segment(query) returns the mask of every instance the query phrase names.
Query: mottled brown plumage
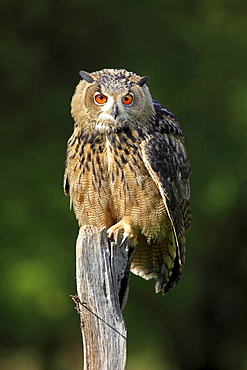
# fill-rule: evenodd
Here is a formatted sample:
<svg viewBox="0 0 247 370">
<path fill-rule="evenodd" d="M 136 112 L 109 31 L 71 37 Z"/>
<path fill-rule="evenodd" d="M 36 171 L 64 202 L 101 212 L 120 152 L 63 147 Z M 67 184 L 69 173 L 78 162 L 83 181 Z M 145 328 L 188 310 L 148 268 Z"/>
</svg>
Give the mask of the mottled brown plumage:
<svg viewBox="0 0 247 370">
<path fill-rule="evenodd" d="M 146 84 L 147 78 L 142 78 L 131 72 L 124 70 L 106 69 L 91 74 L 80 72 L 83 79 L 78 85 L 72 100 L 72 115 L 75 121 L 74 131 L 68 143 L 64 181 L 65 194 L 69 194 L 79 225 L 94 225 L 108 228 L 108 235 L 112 236 L 117 229 L 123 229 L 124 237 L 129 237 L 136 246 L 131 266 L 132 272 L 146 279 L 157 278 L 156 290 L 165 293 L 179 281 L 181 269 L 184 262 L 185 244 L 185 232 L 192 220 L 188 200 L 190 195 L 189 184 L 190 167 L 184 147 L 185 139 L 174 115 L 152 99 Z"/>
</svg>

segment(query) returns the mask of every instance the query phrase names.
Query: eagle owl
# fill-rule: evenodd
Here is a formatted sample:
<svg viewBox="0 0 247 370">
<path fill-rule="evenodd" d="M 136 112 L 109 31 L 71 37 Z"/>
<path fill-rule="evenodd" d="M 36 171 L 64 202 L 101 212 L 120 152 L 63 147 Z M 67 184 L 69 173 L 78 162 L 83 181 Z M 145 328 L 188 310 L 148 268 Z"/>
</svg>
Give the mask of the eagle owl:
<svg viewBox="0 0 247 370">
<path fill-rule="evenodd" d="M 191 222 L 191 216 L 189 202 L 190 190 L 189 186 L 190 166 L 184 146 L 185 140 L 175 116 L 158 102 L 153 101 L 146 83 L 148 78 L 139 76 L 123 69 L 104 69 L 93 73 L 80 72 L 81 80 L 76 88 L 71 105 L 71 112 L 75 122 L 74 131 L 68 142 L 64 180 L 64 191 L 70 197 L 79 225 L 93 225 L 107 228 L 109 238 L 120 228 L 123 232 L 123 237 L 128 238 L 135 248 L 131 266 L 132 272 L 146 279 L 156 278 L 155 288 L 156 292 L 162 291 L 165 295 L 178 281 L 184 261 L 185 249 L 185 233 Z"/>
</svg>

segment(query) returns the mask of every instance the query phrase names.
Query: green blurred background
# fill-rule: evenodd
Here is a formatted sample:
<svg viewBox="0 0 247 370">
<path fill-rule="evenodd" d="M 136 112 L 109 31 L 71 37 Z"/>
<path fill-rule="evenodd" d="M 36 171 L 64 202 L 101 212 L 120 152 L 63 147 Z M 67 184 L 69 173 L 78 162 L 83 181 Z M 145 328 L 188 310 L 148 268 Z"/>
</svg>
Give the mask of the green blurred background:
<svg viewBox="0 0 247 370">
<path fill-rule="evenodd" d="M 75 242 L 78 228 L 73 212 L 69 210 L 69 199 L 64 196 L 62 186 L 66 142 L 72 132 L 73 122 L 70 115 L 70 100 L 79 78 L 78 72 L 81 68 L 89 72 L 105 68 L 124 68 L 150 77 L 148 84 L 152 95 L 177 116 L 188 142 L 187 147 L 193 171 L 191 179 L 193 223 L 187 239 L 187 259 L 179 285 L 165 297 L 154 294 L 154 281 L 147 282 L 136 276 L 131 275 L 130 294 L 124 314 L 128 328 L 128 370 L 196 369 L 247 369 L 247 257 L 246 234 L 247 202 L 246 188 L 247 82 L 247 2 L 243 0 L 178 0 L 94 1 L 2 0 L 0 7 L 1 33 L 0 37 L 1 105 L 1 226 L 0 273 L 1 295 L 0 320 L 0 368 L 8 370 L 54 370 L 81 369 L 82 364 L 79 319 L 69 294 L 75 294 Z"/>
</svg>

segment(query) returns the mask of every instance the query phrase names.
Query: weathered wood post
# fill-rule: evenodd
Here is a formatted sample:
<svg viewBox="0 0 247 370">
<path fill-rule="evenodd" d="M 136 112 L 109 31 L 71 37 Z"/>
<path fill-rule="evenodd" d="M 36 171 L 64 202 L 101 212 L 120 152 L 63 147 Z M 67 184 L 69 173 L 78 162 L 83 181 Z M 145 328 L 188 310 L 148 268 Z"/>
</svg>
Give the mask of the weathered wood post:
<svg viewBox="0 0 247 370">
<path fill-rule="evenodd" d="M 77 308 L 80 315 L 81 327 L 83 341 L 84 363 L 84 370 L 121 370 L 125 369 L 127 344 L 127 329 L 122 314 L 121 308 L 127 295 L 126 290 L 128 286 L 130 262 L 133 250 L 127 243 L 122 243 L 121 233 L 116 234 L 116 242 L 109 242 L 105 229 L 101 230 L 93 226 L 82 226 L 79 231 L 76 247 L 76 265 L 77 297 L 73 297 L 77 304 Z"/>
</svg>

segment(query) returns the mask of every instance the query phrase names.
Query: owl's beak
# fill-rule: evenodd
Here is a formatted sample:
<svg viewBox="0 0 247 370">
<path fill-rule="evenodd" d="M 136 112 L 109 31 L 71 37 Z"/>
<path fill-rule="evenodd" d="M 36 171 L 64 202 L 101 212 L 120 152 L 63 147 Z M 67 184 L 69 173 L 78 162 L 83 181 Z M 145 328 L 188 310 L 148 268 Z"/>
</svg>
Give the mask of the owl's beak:
<svg viewBox="0 0 247 370">
<path fill-rule="evenodd" d="M 117 104 L 114 104 L 113 106 L 112 113 L 113 116 L 115 120 L 116 118 L 119 113 L 119 109 Z"/>
</svg>

